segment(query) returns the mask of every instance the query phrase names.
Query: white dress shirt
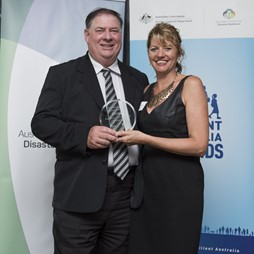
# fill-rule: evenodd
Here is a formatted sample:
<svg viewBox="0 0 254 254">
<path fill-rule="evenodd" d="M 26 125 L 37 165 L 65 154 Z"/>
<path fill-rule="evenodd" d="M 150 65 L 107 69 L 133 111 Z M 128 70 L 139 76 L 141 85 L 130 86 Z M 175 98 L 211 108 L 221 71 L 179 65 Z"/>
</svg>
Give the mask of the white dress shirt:
<svg viewBox="0 0 254 254">
<path fill-rule="evenodd" d="M 112 65 L 107 68 L 110 69 L 112 78 L 113 85 L 116 93 L 117 99 L 124 100 L 125 100 L 125 96 L 121 77 L 121 73 L 118 65 L 118 61 L 116 60 Z M 90 59 L 93 66 L 99 82 L 103 97 L 105 102 L 106 102 L 105 81 L 105 79 L 102 72 L 102 69 L 106 69 L 104 67 L 92 58 L 90 54 L 89 55 Z M 130 145 L 132 146 L 128 146 L 129 160 L 129 164 L 130 166 L 134 166 L 138 165 L 139 150 L 137 145 Z M 129 117 L 126 111 L 125 110 L 127 109 L 121 109 L 123 117 L 124 124 L 126 129 L 130 129 L 130 122 Z M 110 145 L 109 150 L 108 165 L 110 168 L 113 164 L 113 156 L 112 145 Z"/>
</svg>

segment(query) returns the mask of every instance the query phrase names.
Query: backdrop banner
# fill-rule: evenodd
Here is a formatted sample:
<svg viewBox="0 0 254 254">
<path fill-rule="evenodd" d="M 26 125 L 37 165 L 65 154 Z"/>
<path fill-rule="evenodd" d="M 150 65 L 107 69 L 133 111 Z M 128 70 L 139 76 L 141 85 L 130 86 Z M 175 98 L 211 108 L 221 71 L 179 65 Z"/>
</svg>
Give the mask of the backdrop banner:
<svg viewBox="0 0 254 254">
<path fill-rule="evenodd" d="M 252 97 L 254 93 L 253 79 L 254 59 L 254 17 L 252 13 L 254 2 L 250 0 L 211 1 L 197 0 L 192 1 L 184 0 L 174 0 L 170 1 L 164 0 L 153 1 L 139 0 L 140 1 L 130 0 L 130 64 L 147 73 L 151 82 L 155 82 L 155 74 L 148 61 L 146 43 L 148 32 L 158 22 L 169 22 L 178 28 L 183 39 L 183 44 L 186 54 L 184 62 L 184 73 L 196 75 L 202 78 L 206 90 L 209 107 L 210 133 L 209 145 L 206 154 L 202 160 L 205 176 L 205 202 L 202 233 L 199 251 L 200 254 L 229 253 L 254 254 L 254 186 L 253 182 L 254 172 L 254 158 L 253 154 L 254 148 L 254 117 L 253 113 L 254 103 Z"/>
<path fill-rule="evenodd" d="M 85 26 L 85 18 L 90 11 L 98 7 L 106 7 L 114 9 L 124 17 L 125 1 L 115 1 L 65 0 L 61 1 L 51 0 L 1 0 L 1 47 L 0 70 L 0 181 L 0 254 L 53 254 L 52 221 L 52 199 L 55 155 L 54 148 L 35 138 L 30 129 L 30 124 L 42 86 L 44 82 L 49 66 L 57 64 L 85 54 L 87 49 L 83 34 Z"/>
</svg>

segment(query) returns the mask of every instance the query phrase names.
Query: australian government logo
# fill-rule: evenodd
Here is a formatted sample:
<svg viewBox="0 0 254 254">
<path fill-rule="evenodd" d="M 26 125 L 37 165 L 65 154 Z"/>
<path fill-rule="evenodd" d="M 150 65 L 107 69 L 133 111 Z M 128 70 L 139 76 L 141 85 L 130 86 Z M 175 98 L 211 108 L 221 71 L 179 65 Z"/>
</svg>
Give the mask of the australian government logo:
<svg viewBox="0 0 254 254">
<path fill-rule="evenodd" d="M 222 117 L 220 113 L 219 106 L 219 99 L 220 99 L 217 93 L 213 92 L 212 94 L 208 94 L 206 90 L 206 87 L 204 86 L 205 91 L 207 95 L 207 99 L 209 112 L 209 142 L 207 150 L 205 155 L 204 158 L 214 158 L 219 159 L 223 158 L 224 153 L 223 150 L 223 141 L 221 133 L 223 121 L 222 122 Z"/>
<path fill-rule="evenodd" d="M 147 24 L 151 22 L 159 23 L 162 22 L 173 24 L 174 23 L 190 23 L 192 22 L 192 18 L 185 15 L 186 14 L 181 14 L 171 15 L 173 14 L 158 15 L 154 16 L 150 13 L 145 13 L 140 16 L 139 21 L 142 23 Z"/>
<path fill-rule="evenodd" d="M 237 18 L 237 14 L 233 9 L 227 8 L 229 9 L 224 10 L 221 15 L 222 18 L 219 20 L 217 20 L 217 25 L 220 26 L 237 26 L 241 25 L 241 20 Z"/>
<path fill-rule="evenodd" d="M 151 14 L 145 13 L 140 17 L 139 22 L 140 20 L 140 22 L 145 24 L 149 23 L 153 21 L 153 18 Z"/>
</svg>

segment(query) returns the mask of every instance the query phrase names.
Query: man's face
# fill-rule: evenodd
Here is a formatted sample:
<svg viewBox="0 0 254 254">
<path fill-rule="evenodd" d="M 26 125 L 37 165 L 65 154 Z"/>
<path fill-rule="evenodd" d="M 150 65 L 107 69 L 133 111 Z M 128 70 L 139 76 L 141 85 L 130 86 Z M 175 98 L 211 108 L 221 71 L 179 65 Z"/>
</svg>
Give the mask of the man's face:
<svg viewBox="0 0 254 254">
<path fill-rule="evenodd" d="M 94 59 L 98 62 L 105 67 L 107 67 L 114 63 L 118 55 L 122 45 L 122 37 L 120 24 L 117 18 L 112 15 L 108 14 L 102 14 L 98 16 L 93 20 L 90 28 L 85 30 L 85 39 L 87 43 L 89 52 Z"/>
</svg>

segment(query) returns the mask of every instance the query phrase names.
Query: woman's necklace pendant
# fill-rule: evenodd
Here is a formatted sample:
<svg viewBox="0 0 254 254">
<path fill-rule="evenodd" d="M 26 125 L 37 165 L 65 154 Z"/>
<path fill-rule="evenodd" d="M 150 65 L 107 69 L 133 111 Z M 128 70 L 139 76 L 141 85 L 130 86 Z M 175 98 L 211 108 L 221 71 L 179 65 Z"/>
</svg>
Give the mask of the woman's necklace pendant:
<svg viewBox="0 0 254 254">
<path fill-rule="evenodd" d="M 169 96 L 174 90 L 174 86 L 173 88 L 174 80 L 168 87 L 163 90 L 158 94 L 154 96 L 152 96 L 147 105 L 150 108 L 155 106 L 162 101 L 169 97 Z"/>
</svg>

